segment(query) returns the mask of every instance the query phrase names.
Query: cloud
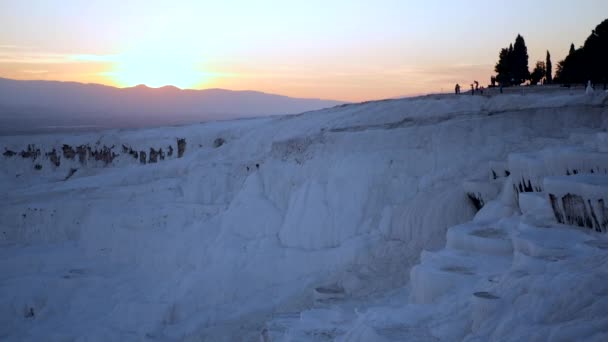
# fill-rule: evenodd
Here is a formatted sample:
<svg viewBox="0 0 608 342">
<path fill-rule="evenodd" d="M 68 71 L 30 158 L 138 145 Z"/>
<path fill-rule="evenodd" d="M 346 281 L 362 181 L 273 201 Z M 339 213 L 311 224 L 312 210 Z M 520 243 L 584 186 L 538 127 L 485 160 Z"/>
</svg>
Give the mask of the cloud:
<svg viewBox="0 0 608 342">
<path fill-rule="evenodd" d="M 25 70 L 20 70 L 21 72 L 29 74 L 42 74 L 49 73 L 49 70 L 41 70 L 27 69 L 23 69 Z"/>
<path fill-rule="evenodd" d="M 66 55 L 59 54 L 41 53 L 0 53 L 0 63 L 8 63 L 31 64 L 51 64 L 70 63 L 70 61 Z"/>
<path fill-rule="evenodd" d="M 0 50 L 4 49 L 5 50 L 29 50 L 33 48 L 30 46 L 26 46 L 7 44 L 0 44 Z"/>
<path fill-rule="evenodd" d="M 76 55 L 71 55 L 67 58 L 74 61 L 97 62 L 116 62 L 120 59 L 118 55 L 105 55 L 83 54 L 78 54 Z"/>
<path fill-rule="evenodd" d="M 78 62 L 116 62 L 118 59 L 118 55 L 105 55 L 83 54 L 75 54 L 57 53 L 41 51 L 34 51 L 31 47 L 3 44 L 5 45 L 0 45 L 0 63 L 27 64 L 68 64 Z"/>
</svg>

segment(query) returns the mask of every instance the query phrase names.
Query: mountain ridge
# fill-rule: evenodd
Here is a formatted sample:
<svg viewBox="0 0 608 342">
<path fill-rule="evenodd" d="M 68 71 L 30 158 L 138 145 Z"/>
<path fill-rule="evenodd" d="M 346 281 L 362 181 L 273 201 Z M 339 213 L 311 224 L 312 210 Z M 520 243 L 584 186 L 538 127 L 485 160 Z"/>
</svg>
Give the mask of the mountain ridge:
<svg viewBox="0 0 608 342">
<path fill-rule="evenodd" d="M 263 116 L 295 114 L 340 105 L 346 102 L 330 100 L 298 98 L 249 90 L 238 91 L 216 88 L 198 90 L 190 89 L 182 89 L 172 86 L 153 88 L 143 85 L 125 88 L 119 88 L 100 84 L 56 81 L 25 81 L 0 78 L 0 134 L 49 132 L 48 127 L 94 126 L 102 129 L 115 128 L 135 128 L 192 123 L 217 120 L 225 120 Z"/>
</svg>

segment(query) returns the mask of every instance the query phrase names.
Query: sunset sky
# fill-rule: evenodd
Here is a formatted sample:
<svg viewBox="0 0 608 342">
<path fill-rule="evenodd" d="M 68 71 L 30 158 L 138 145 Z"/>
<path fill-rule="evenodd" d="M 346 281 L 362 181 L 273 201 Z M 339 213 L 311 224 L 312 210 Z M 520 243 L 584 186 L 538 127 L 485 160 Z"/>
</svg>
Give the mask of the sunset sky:
<svg viewBox="0 0 608 342">
<path fill-rule="evenodd" d="M 566 55 L 570 44 L 581 45 L 594 27 L 608 17 L 608 0 L 484 0 L 436 1 L 346 0 L 269 1 L 121 0 L 90 1 L 74 0 L 0 0 L 0 77 L 20 79 L 39 79 L 99 83 L 123 87 L 145 84 L 155 87 L 171 84 L 183 88 L 223 88 L 237 90 L 248 89 L 299 97 L 309 97 L 356 101 L 452 90 L 455 83 L 468 84 L 475 79 L 484 84 L 488 83 L 501 47 L 508 46 L 519 32 L 526 39 L 531 67 L 536 60 L 544 60 L 547 48 L 551 52 L 554 66 Z"/>
</svg>

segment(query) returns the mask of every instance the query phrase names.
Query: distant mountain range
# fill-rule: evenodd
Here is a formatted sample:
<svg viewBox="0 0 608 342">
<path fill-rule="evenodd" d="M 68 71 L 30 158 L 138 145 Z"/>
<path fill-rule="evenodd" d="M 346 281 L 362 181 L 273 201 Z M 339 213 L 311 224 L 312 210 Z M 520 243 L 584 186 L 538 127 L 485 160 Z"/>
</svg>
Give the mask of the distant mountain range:
<svg viewBox="0 0 608 342">
<path fill-rule="evenodd" d="M 127 88 L 119 88 L 95 84 L 86 84 L 71 82 L 43 81 L 25 81 L 0 78 L 0 135 L 116 128 L 133 128 L 192 123 L 213 120 L 221 120 L 283 114 L 294 114 L 338 105 L 344 103 L 339 101 L 296 98 L 253 91 L 234 91 L 221 89 L 185 90 L 170 86 L 159 88 L 150 88 L 144 85 Z"/>
</svg>

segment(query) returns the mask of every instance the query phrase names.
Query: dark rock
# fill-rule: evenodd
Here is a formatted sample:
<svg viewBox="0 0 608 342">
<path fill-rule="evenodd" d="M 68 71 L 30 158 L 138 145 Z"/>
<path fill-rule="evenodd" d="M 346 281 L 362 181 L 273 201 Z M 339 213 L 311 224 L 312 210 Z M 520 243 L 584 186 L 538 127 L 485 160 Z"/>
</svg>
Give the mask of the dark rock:
<svg viewBox="0 0 608 342">
<path fill-rule="evenodd" d="M 152 148 L 150 148 L 149 155 L 149 163 L 157 163 L 158 159 L 158 155 L 157 151 Z"/>
<path fill-rule="evenodd" d="M 139 153 L 131 148 L 130 148 L 128 153 L 135 159 L 137 160 L 139 157 Z"/>
<path fill-rule="evenodd" d="M 484 202 L 482 198 L 474 193 L 467 192 L 467 196 L 478 211 L 484 206 Z"/>
<path fill-rule="evenodd" d="M 168 146 L 168 149 L 167 156 L 170 157 L 173 155 L 173 148 L 170 144 L 170 146 Z"/>
<path fill-rule="evenodd" d="M 600 226 L 604 232 L 608 231 L 608 206 L 605 206 L 604 200 L 603 199 L 599 199 L 598 201 L 598 205 L 599 205 L 601 211 L 603 211 L 603 220 L 601 221 Z"/>
<path fill-rule="evenodd" d="M 180 158 L 183 157 L 186 147 L 186 140 L 183 138 L 177 140 L 178 152 L 178 156 L 176 157 Z"/>
<path fill-rule="evenodd" d="M 40 149 L 35 148 L 35 145 L 28 144 L 27 149 L 28 150 L 22 150 L 19 154 L 22 158 L 26 159 L 27 158 L 31 158 L 32 160 L 36 160 L 40 155 Z"/>
<path fill-rule="evenodd" d="M 522 177 L 521 181 L 515 186 L 515 190 L 517 193 L 530 192 L 539 192 L 543 191 L 541 186 L 535 185 L 533 186 L 529 178 L 528 180 L 527 180 Z"/>
<path fill-rule="evenodd" d="M 70 159 L 72 160 L 75 158 L 76 152 L 70 145 L 64 144 L 63 143 L 62 149 L 64 158 Z"/>
<path fill-rule="evenodd" d="M 598 232 L 608 232 L 608 208 L 605 207 L 603 199 L 589 199 L 585 200 L 582 196 L 568 193 L 560 198 L 553 194 L 549 194 L 552 209 L 556 219 L 560 223 L 593 229 Z"/>
<path fill-rule="evenodd" d="M 34 308 L 30 307 L 28 308 L 26 308 L 24 315 L 25 318 L 34 318 L 35 316 Z"/>
<path fill-rule="evenodd" d="M 64 179 L 64 181 L 67 180 L 73 176 L 78 169 L 76 168 L 71 168 L 68 174 Z"/>
<path fill-rule="evenodd" d="M 583 227 L 593 228 L 591 218 L 586 208 L 584 200 L 581 196 L 572 194 L 568 194 L 562 197 L 563 206 L 565 213 L 565 217 L 566 223 L 573 225 L 577 225 Z"/>
<path fill-rule="evenodd" d="M 2 154 L 6 157 L 11 157 L 17 154 L 13 151 L 5 148 L 5 152 Z"/>
<path fill-rule="evenodd" d="M 564 218 L 559 207 L 558 200 L 556 196 L 552 194 L 549 194 L 550 202 L 555 216 L 557 221 L 562 224 L 565 223 Z"/>
<path fill-rule="evenodd" d="M 480 292 L 475 292 L 473 295 L 479 298 L 494 300 L 494 299 L 498 299 L 501 298 L 489 292 L 483 291 Z"/>
<path fill-rule="evenodd" d="M 217 148 L 221 146 L 225 143 L 225 140 L 224 139 L 220 137 L 220 138 L 215 139 L 213 143 L 214 147 Z"/>
<path fill-rule="evenodd" d="M 146 153 L 147 152 L 141 151 L 139 153 L 139 160 L 141 164 L 146 164 Z"/>
<path fill-rule="evenodd" d="M 78 154 L 79 160 L 80 163 L 83 164 L 86 162 L 87 158 L 87 154 L 89 153 L 90 149 L 91 148 L 85 145 L 81 145 L 76 148 L 76 153 Z"/>
<path fill-rule="evenodd" d="M 108 147 L 104 145 L 100 150 L 94 149 L 96 150 L 90 150 L 90 156 L 94 158 L 97 161 L 103 161 L 105 166 L 112 162 L 114 158 L 118 156 L 117 154 L 112 151 L 115 146 Z"/>
<path fill-rule="evenodd" d="M 60 165 L 60 157 L 57 153 L 56 149 L 53 149 L 51 152 L 47 152 L 46 155 L 50 160 L 52 164 L 56 167 L 59 167 Z"/>
<path fill-rule="evenodd" d="M 40 164 L 35 164 L 34 168 L 37 170 L 41 170 L 42 169 L 42 165 Z"/>
</svg>

